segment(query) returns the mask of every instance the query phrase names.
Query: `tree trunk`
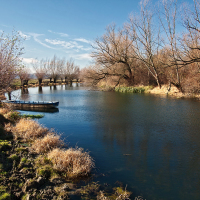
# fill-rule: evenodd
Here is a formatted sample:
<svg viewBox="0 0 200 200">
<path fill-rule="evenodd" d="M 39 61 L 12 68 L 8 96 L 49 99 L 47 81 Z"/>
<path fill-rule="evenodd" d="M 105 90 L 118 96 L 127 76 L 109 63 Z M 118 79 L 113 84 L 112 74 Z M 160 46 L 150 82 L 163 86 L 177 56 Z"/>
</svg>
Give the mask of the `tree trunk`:
<svg viewBox="0 0 200 200">
<path fill-rule="evenodd" d="M 42 81 L 41 77 L 39 80 L 38 78 L 39 86 L 41 86 L 42 82 Z"/>
</svg>

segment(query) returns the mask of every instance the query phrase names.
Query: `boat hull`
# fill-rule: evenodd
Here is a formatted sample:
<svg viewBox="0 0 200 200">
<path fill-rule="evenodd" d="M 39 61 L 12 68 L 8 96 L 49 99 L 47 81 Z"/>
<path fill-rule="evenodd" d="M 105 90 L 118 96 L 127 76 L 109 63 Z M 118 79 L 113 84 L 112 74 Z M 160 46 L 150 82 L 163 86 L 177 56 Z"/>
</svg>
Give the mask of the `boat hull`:
<svg viewBox="0 0 200 200">
<path fill-rule="evenodd" d="M 58 106 L 59 104 L 59 102 L 57 101 L 50 102 L 40 101 L 1 101 L 10 107 L 14 109 L 20 109 L 35 108 L 54 108 Z"/>
</svg>

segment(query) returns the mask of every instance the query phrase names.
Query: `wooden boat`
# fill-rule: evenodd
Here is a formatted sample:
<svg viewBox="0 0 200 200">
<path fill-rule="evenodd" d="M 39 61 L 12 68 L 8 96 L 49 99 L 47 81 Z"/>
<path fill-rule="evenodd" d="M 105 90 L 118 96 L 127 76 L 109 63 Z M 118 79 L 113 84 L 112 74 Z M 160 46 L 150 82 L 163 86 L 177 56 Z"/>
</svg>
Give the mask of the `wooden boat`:
<svg viewBox="0 0 200 200">
<path fill-rule="evenodd" d="M 18 109 L 31 108 L 54 108 L 59 105 L 59 102 L 57 101 L 28 101 L 12 100 L 4 100 L 0 102 L 4 103 L 14 109 Z"/>
</svg>

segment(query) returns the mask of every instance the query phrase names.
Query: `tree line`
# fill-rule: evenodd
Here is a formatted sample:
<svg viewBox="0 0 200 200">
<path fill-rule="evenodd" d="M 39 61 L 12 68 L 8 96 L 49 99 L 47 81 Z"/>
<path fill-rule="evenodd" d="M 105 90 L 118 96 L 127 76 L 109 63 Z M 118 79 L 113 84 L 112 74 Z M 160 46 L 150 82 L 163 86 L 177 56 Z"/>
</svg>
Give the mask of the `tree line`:
<svg viewBox="0 0 200 200">
<path fill-rule="evenodd" d="M 75 64 L 74 60 L 71 57 L 68 61 L 64 58 L 60 59 L 55 54 L 52 59 L 45 59 L 37 60 L 37 59 L 32 61 L 32 66 L 35 71 L 35 75 L 38 80 L 39 85 L 41 85 L 44 78 L 50 79 L 50 82 L 55 83 L 56 83 L 58 79 L 61 79 L 61 82 L 70 83 L 75 79 L 78 81 L 79 77 L 80 70 L 79 66 Z M 21 85 L 25 84 L 27 85 L 29 79 L 30 81 L 30 74 L 28 73 L 28 69 L 23 67 L 19 70 L 18 74 L 21 81 Z"/>
<path fill-rule="evenodd" d="M 200 0 L 194 0 L 194 5 L 181 6 L 181 9 L 178 9 L 178 2 L 175 0 L 161 0 L 154 8 L 149 0 L 142 0 L 140 3 L 140 12 L 135 14 L 131 14 L 128 21 L 123 27 L 117 29 L 116 25 L 112 24 L 107 27 L 105 34 L 95 40 L 93 47 L 93 51 L 91 55 L 94 60 L 94 64 L 82 70 L 82 76 L 89 82 L 95 85 L 103 81 L 112 83 L 115 88 L 118 84 L 134 85 L 156 85 L 160 87 L 164 84 L 168 84 L 170 89 L 172 84 L 182 92 L 200 93 L 200 30 Z"/>
</svg>

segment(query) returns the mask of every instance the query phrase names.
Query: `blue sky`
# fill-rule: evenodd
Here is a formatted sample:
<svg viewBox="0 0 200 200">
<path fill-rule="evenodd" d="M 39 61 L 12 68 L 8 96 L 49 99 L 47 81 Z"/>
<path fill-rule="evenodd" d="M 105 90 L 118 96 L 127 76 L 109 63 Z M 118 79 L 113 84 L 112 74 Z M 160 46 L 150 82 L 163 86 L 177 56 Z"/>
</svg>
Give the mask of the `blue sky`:
<svg viewBox="0 0 200 200">
<path fill-rule="evenodd" d="M 26 36 L 26 40 L 22 43 L 25 48 L 24 53 L 22 56 L 25 64 L 29 66 L 32 59 L 52 58 L 54 54 L 61 58 L 66 57 L 66 59 L 73 58 L 76 64 L 77 64 L 82 68 L 90 65 L 92 61 L 90 55 L 92 49 L 91 45 L 96 38 L 102 36 L 105 31 L 106 26 L 112 23 L 114 23 L 121 28 L 128 19 L 130 13 L 139 11 L 139 0 L 0 0 L 0 30 L 10 34 L 13 28 L 17 31 L 19 31 L 22 36 Z M 188 2 L 192 2 L 192 0 L 188 0 Z"/>
</svg>

